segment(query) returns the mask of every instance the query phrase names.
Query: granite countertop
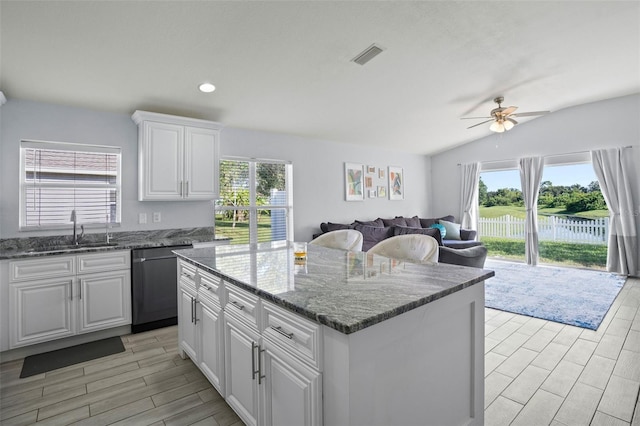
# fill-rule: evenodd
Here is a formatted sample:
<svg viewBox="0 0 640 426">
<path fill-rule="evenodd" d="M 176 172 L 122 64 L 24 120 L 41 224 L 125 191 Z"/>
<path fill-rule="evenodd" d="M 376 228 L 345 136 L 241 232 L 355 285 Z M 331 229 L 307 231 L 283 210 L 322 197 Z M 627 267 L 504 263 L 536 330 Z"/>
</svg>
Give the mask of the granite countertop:
<svg viewBox="0 0 640 426">
<path fill-rule="evenodd" d="M 196 244 L 201 243 L 217 243 L 229 241 L 227 237 L 216 236 L 212 227 L 197 228 L 120 232 L 113 233 L 109 243 L 106 242 L 106 237 L 104 233 L 96 234 L 87 234 L 77 248 L 71 245 L 69 236 L 19 238 L 0 240 L 0 260 L 11 259 L 32 258 L 46 256 L 110 251 L 115 250 L 161 247 Z"/>
<path fill-rule="evenodd" d="M 306 261 L 295 261 L 291 242 L 272 242 L 253 245 L 230 245 L 180 250 L 175 251 L 178 257 L 254 294 L 315 321 L 347 334 L 355 332 L 483 281 L 495 275 L 492 271 L 440 263 L 419 265 L 395 260 L 362 252 L 350 252 L 309 245 Z"/>
</svg>

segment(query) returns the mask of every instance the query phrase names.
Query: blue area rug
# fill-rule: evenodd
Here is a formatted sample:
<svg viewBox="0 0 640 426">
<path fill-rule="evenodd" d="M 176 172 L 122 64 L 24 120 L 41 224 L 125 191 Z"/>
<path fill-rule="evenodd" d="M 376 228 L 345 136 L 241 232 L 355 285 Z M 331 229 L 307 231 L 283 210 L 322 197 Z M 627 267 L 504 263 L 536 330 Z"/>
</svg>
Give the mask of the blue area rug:
<svg viewBox="0 0 640 426">
<path fill-rule="evenodd" d="M 545 266 L 532 267 L 525 264 L 488 259 L 484 268 L 495 271 L 495 276 L 485 281 L 485 306 L 505 311 L 595 330 L 597 329 L 624 284 L 626 277 L 606 272 L 580 269 Z"/>
</svg>

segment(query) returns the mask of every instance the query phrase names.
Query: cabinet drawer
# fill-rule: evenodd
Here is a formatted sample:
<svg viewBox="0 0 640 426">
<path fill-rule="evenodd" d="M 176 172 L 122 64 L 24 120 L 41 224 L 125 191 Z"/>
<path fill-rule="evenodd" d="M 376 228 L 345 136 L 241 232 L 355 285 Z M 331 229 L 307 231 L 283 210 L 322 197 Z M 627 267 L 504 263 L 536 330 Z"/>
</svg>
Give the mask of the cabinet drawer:
<svg viewBox="0 0 640 426">
<path fill-rule="evenodd" d="M 260 302 L 258 297 L 233 285 L 225 285 L 226 301 L 227 301 L 225 311 L 237 318 L 241 319 L 259 329 L 258 320 L 259 322 L 259 312 Z"/>
<path fill-rule="evenodd" d="M 10 282 L 49 278 L 54 278 L 58 277 L 75 275 L 75 256 L 49 256 L 37 259 L 14 261 L 10 263 Z"/>
<path fill-rule="evenodd" d="M 214 301 L 219 307 L 223 304 L 222 300 L 223 298 L 223 284 L 222 279 L 200 269 L 198 270 L 199 280 L 198 295 L 205 301 Z"/>
<path fill-rule="evenodd" d="M 321 344 L 321 326 L 300 316 L 275 305 L 269 302 L 263 301 L 262 311 L 264 328 L 263 336 L 267 339 L 275 343 L 287 352 L 317 369 L 321 368 L 320 364 Z"/>
<path fill-rule="evenodd" d="M 77 255 L 78 265 L 78 274 L 82 274 L 98 272 L 105 272 L 124 269 L 130 269 L 131 265 L 131 255 L 129 250 L 119 250 L 109 252 Z"/>
<path fill-rule="evenodd" d="M 185 286 L 190 288 L 194 293 L 196 290 L 196 268 L 194 265 L 187 263 L 183 261 L 179 261 L 179 282 L 181 286 Z"/>
</svg>

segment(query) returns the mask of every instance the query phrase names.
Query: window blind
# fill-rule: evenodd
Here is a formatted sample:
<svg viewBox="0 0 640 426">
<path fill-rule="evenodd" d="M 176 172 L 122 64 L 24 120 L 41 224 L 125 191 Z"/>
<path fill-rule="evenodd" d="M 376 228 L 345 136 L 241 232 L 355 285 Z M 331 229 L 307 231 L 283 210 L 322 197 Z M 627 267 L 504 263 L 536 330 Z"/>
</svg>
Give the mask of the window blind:
<svg viewBox="0 0 640 426">
<path fill-rule="evenodd" d="M 23 141 L 21 148 L 22 201 L 21 228 L 46 228 L 65 227 L 70 225 L 71 212 L 75 209 L 78 224 L 90 224 L 120 223 L 120 170 L 121 156 L 119 148 L 60 143 Z"/>
</svg>

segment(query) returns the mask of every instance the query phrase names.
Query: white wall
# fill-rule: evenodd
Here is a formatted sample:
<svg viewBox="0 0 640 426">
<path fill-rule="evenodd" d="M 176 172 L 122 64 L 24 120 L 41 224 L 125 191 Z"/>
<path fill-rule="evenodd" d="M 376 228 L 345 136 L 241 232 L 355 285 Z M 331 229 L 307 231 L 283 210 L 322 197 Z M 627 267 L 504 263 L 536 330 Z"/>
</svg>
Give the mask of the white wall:
<svg viewBox="0 0 640 426">
<path fill-rule="evenodd" d="M 319 223 L 326 221 L 350 223 L 354 218 L 371 219 L 401 215 L 414 215 L 427 216 L 429 212 L 430 174 L 430 159 L 424 156 L 387 150 L 365 148 L 355 145 L 308 139 L 294 136 L 229 128 L 225 128 L 221 135 L 221 154 L 226 155 L 287 160 L 292 161 L 294 173 L 294 237 L 298 240 L 309 240 L 314 232 L 319 232 Z M 118 146 L 122 148 L 123 159 L 122 200 L 122 224 L 119 231 L 208 226 L 213 226 L 213 207 L 211 202 L 137 202 L 137 128 L 129 115 L 12 99 L 3 106 L 0 121 L 0 238 L 27 237 L 39 235 L 55 235 L 61 232 L 22 232 L 18 231 L 19 144 L 22 139 L 57 141 Z M 369 199 L 359 202 L 344 202 L 344 162 L 356 162 L 385 168 L 390 165 L 404 167 L 406 200 Z M 137 224 L 139 213 L 146 212 L 149 220 L 156 211 L 162 212 L 162 223 Z"/>
</svg>

